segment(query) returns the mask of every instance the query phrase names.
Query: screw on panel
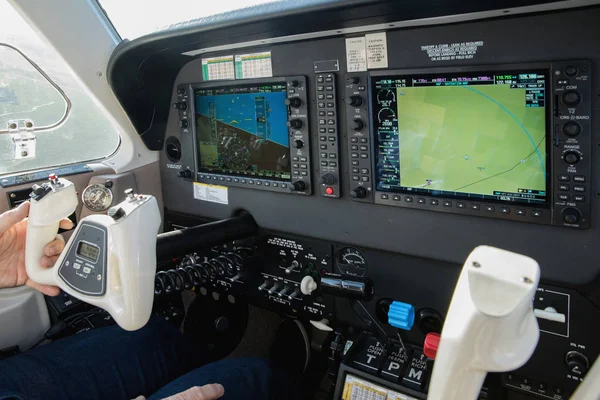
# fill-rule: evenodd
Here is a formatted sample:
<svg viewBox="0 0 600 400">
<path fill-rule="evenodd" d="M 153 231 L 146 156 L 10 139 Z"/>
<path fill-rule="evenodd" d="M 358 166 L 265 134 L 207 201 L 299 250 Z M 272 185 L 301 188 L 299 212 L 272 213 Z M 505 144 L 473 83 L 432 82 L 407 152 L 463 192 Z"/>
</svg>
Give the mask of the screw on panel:
<svg viewBox="0 0 600 400">
<path fill-rule="evenodd" d="M 99 282 L 102 278 L 100 274 L 98 276 L 97 274 L 97 279 Z"/>
<path fill-rule="evenodd" d="M 472 266 L 476 268 L 480 268 L 481 266 L 481 264 L 479 262 L 475 261 L 473 261 Z"/>
</svg>

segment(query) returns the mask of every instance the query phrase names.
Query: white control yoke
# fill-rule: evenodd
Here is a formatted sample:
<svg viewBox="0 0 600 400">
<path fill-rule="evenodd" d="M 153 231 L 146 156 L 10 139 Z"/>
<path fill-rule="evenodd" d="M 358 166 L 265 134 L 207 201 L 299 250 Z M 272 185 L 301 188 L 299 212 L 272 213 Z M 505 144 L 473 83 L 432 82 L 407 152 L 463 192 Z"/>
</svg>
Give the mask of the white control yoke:
<svg viewBox="0 0 600 400">
<path fill-rule="evenodd" d="M 75 210 L 78 200 L 74 185 L 66 179 L 52 176 L 50 181 L 40 186 L 35 186 L 32 194 L 26 241 L 26 267 L 29 277 L 37 283 L 57 286 L 73 297 L 106 310 L 121 327 L 127 330 L 135 330 L 144 326 L 150 318 L 154 297 L 154 278 L 156 271 L 156 238 L 161 220 L 157 200 L 151 195 L 135 195 L 131 189 L 126 192 L 128 196 L 123 202 L 109 209 L 108 215 L 91 215 L 81 220 L 53 268 L 43 268 L 40 263 L 45 245 L 56 237 L 60 221 Z"/>
<path fill-rule="evenodd" d="M 518 368 L 528 361 L 536 347 L 539 337 L 539 329 L 533 310 L 533 298 L 539 282 L 540 270 L 536 261 L 526 256 L 487 246 L 479 246 L 470 254 L 463 267 L 445 321 L 435 362 L 427 399 L 438 400 L 469 400 L 478 398 L 481 387 L 488 372 L 501 372 L 510 371 Z"/>
</svg>

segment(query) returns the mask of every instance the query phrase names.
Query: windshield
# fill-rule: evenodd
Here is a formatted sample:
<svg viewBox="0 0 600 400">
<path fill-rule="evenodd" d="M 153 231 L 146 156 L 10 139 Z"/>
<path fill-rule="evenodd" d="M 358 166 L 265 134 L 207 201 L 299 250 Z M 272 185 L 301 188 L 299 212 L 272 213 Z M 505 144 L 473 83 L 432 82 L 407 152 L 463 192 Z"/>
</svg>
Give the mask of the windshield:
<svg viewBox="0 0 600 400">
<path fill-rule="evenodd" d="M 97 0 L 105 11 L 121 38 L 133 39 L 153 32 L 163 30 L 171 25 L 226 12 L 249 7 L 261 4 L 277 2 L 279 0 L 219 0 L 215 1 L 205 0 L 179 0 L 159 1 L 137 0 Z"/>
<path fill-rule="evenodd" d="M 11 45 L 0 42 L 0 131 L 7 129 L 11 121 L 22 119 L 30 120 L 35 128 L 50 127 L 62 121 L 66 117 L 67 109 L 67 103 L 64 96 L 37 70 L 32 61 L 27 59 L 25 54 Z"/>
</svg>

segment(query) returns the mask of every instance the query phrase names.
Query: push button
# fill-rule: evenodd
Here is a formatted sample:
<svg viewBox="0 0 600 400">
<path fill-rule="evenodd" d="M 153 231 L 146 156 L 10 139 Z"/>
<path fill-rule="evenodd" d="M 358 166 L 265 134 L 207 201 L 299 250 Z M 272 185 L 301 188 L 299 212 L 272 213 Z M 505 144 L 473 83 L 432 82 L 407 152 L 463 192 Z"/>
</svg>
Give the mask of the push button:
<svg viewBox="0 0 600 400">
<path fill-rule="evenodd" d="M 419 351 L 415 351 L 406 370 L 402 381 L 403 385 L 416 390 L 422 391 L 429 377 L 429 368 L 426 355 Z"/>
<path fill-rule="evenodd" d="M 357 353 L 353 361 L 354 367 L 373 373 L 377 373 L 384 360 L 385 355 L 384 346 L 372 337 L 370 337 L 363 342 L 363 346 Z"/>
<path fill-rule="evenodd" d="M 394 382 L 398 382 L 403 376 L 407 366 L 410 355 L 406 350 L 397 345 L 395 345 L 387 358 L 384 363 L 381 372 L 381 377 L 387 380 Z"/>
</svg>

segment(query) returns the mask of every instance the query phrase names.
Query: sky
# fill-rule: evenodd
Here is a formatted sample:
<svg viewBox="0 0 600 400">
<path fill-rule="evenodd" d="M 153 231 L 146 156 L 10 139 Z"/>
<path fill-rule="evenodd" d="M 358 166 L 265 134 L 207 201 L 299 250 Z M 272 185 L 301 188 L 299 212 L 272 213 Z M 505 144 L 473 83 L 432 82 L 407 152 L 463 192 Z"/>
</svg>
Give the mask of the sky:
<svg viewBox="0 0 600 400">
<path fill-rule="evenodd" d="M 158 0 L 100 0 L 100 3 L 113 23 L 122 38 L 134 39 L 145 34 L 153 32 L 162 28 L 176 23 L 213 15 L 261 4 L 277 1 L 277 0 Z"/>
</svg>

